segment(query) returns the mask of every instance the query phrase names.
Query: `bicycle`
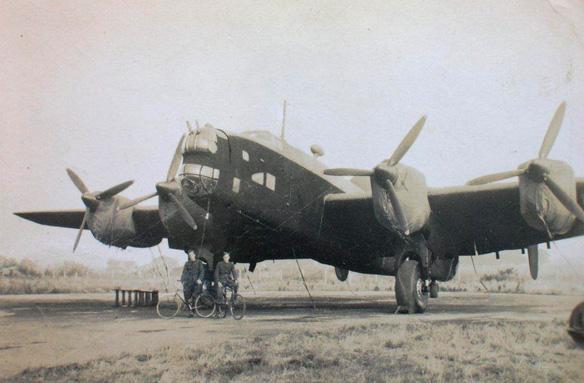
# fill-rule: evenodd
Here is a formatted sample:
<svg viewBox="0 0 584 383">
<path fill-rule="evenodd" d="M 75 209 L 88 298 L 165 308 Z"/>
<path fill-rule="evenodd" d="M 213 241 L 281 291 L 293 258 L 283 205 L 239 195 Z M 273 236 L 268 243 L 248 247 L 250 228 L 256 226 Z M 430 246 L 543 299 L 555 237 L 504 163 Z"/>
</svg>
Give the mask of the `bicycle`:
<svg viewBox="0 0 584 383">
<path fill-rule="evenodd" d="M 216 298 L 214 294 L 206 290 L 195 299 L 194 309 L 197 315 L 203 318 L 208 318 L 215 314 L 219 318 L 225 318 L 229 309 L 232 317 L 236 320 L 240 320 L 245 316 L 246 306 L 245 298 L 241 295 L 234 292 L 232 288 L 223 285 L 222 294 L 221 298 Z M 230 292 L 229 298 L 227 298 L 228 289 Z"/>
<path fill-rule="evenodd" d="M 195 293 L 189 300 L 190 302 L 184 299 L 183 294 L 183 290 L 181 287 L 177 287 L 176 293 L 168 293 L 160 296 L 156 307 L 157 314 L 164 319 L 169 319 L 173 318 L 178 314 L 181 309 L 188 309 L 187 316 L 193 316 L 194 308 Z M 181 282 L 180 280 L 176 282 Z"/>
</svg>

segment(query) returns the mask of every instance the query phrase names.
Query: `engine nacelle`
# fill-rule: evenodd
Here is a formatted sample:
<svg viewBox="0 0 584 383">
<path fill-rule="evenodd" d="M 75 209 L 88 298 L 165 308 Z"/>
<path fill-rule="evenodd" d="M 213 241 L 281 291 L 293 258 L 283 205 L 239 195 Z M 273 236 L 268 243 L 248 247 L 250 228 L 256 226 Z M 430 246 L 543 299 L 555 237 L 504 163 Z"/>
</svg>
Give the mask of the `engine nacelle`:
<svg viewBox="0 0 584 383">
<path fill-rule="evenodd" d="M 551 178 L 557 184 L 573 199 L 577 201 L 576 182 L 572 168 L 566 162 L 546 159 L 544 160 L 534 160 L 520 166 L 525 167 L 529 165 L 530 173 L 519 177 L 520 208 L 522 216 L 528 225 L 537 230 L 544 231 L 548 231 L 552 234 L 565 234 L 571 230 L 575 221 L 575 216 L 567 210 L 540 178 L 547 177 Z M 539 175 L 537 172 L 539 168 L 543 169 Z M 541 167 L 537 166 L 541 163 Z"/>
<path fill-rule="evenodd" d="M 427 223 L 429 219 L 431 210 L 428 199 L 428 189 L 426 184 L 424 175 L 420 172 L 413 168 L 402 164 L 398 164 L 393 167 L 392 172 L 396 178 L 393 182 L 395 190 L 406 219 L 410 234 L 416 232 L 422 229 Z M 392 230 L 398 227 L 398 219 L 389 198 L 387 191 L 373 175 L 371 179 L 372 197 L 374 210 L 376 218 L 380 224 L 389 229 Z"/>
<path fill-rule="evenodd" d="M 133 218 L 133 214 L 134 208 L 118 210 L 119 203 L 128 201 L 125 197 L 117 196 L 112 199 L 101 201 L 94 210 L 91 211 L 87 220 L 87 225 L 95 238 L 99 241 L 107 245 L 119 247 L 124 249 L 129 246 L 142 248 L 155 246 L 162 241 L 162 237 L 148 229 L 137 226 Z"/>
</svg>

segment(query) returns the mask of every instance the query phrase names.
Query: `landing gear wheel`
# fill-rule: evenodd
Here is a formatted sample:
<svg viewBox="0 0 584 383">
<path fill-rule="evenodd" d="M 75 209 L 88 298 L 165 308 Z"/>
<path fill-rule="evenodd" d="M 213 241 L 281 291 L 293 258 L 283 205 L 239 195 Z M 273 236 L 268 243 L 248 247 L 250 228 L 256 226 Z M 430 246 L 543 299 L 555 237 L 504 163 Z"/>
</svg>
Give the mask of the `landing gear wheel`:
<svg viewBox="0 0 584 383">
<path fill-rule="evenodd" d="M 439 286 L 437 282 L 433 280 L 430 284 L 429 286 L 430 298 L 438 298 L 439 292 Z"/>
<path fill-rule="evenodd" d="M 423 313 L 427 307 L 428 301 L 428 294 L 425 290 L 425 282 L 422 280 L 420 267 L 418 262 L 413 260 L 407 260 L 402 263 L 398 270 L 395 281 L 395 293 L 398 306 L 398 311 L 401 313 Z"/>
<path fill-rule="evenodd" d="M 570 317 L 569 323 L 569 327 L 568 332 L 575 342 L 581 345 L 584 345 L 584 301 L 574 308 Z"/>
</svg>

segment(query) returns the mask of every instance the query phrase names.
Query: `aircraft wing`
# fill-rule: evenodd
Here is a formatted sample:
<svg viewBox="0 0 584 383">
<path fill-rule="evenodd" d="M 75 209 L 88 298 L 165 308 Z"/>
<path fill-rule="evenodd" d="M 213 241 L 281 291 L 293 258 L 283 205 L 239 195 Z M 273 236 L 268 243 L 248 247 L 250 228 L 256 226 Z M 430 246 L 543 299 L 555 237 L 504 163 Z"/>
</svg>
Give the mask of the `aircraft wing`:
<svg viewBox="0 0 584 383">
<path fill-rule="evenodd" d="M 79 229 L 85 213 L 85 209 L 73 209 L 69 210 L 36 211 L 32 212 L 16 212 L 15 215 L 33 222 L 44 225 Z M 88 229 L 86 225 L 84 229 Z"/>
<path fill-rule="evenodd" d="M 547 233 L 533 229 L 525 222 L 520 212 L 519 188 L 517 183 L 495 183 L 479 186 L 467 186 L 433 189 L 429 192 L 429 200 L 432 211 L 432 230 L 436 229 L 431 242 L 437 242 L 444 251 L 451 254 L 464 255 L 482 254 L 510 249 L 519 249 L 549 240 Z M 584 225 L 577 220 L 572 231 L 555 239 L 568 238 L 584 234 Z M 578 182 L 578 196 L 584 191 L 584 182 Z"/>
<path fill-rule="evenodd" d="M 430 247 L 452 255 L 475 255 L 475 247 L 479 254 L 503 250 L 524 248 L 530 245 L 548 241 L 547 234 L 533 229 L 526 224 L 520 212 L 518 184 L 514 183 L 497 183 L 478 186 L 465 186 L 430 189 L 428 196 L 432 212 L 430 220 Z M 369 242 L 365 247 L 386 246 L 388 234 L 377 222 L 374 215 L 371 194 L 367 192 L 353 194 L 333 194 L 326 197 L 323 221 L 324 227 L 345 243 Z M 584 225 L 577 221 L 572 231 L 555 239 L 560 239 L 584 235 Z M 584 180 L 577 180 L 578 197 L 584 195 Z"/>
<path fill-rule="evenodd" d="M 57 210 L 45 211 L 23 212 L 13 213 L 20 217 L 42 225 L 79 229 L 82 222 L 85 209 L 71 209 L 69 210 Z M 132 214 L 136 226 L 144 230 L 150 230 L 154 233 L 158 234 L 163 237 L 167 236 L 166 231 L 160 219 L 157 206 L 135 206 Z M 83 229 L 88 229 L 87 224 Z"/>
<path fill-rule="evenodd" d="M 148 231 L 154 235 L 164 238 L 168 237 L 168 233 L 162 222 L 160 218 L 158 206 L 143 206 L 139 205 L 134 207 L 133 214 L 133 218 L 136 225 L 138 227 L 144 231 Z"/>
</svg>

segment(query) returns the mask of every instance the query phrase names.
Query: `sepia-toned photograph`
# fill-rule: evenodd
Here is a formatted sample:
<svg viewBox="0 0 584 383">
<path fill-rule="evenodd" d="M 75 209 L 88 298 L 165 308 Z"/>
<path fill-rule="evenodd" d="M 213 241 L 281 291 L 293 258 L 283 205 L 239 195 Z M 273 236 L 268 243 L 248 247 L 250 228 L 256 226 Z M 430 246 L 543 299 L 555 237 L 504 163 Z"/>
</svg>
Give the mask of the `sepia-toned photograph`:
<svg viewBox="0 0 584 383">
<path fill-rule="evenodd" d="M 0 0 L 0 194 L 0 382 L 584 382 L 584 0 L 240 1 L 162 1 Z"/>
</svg>

